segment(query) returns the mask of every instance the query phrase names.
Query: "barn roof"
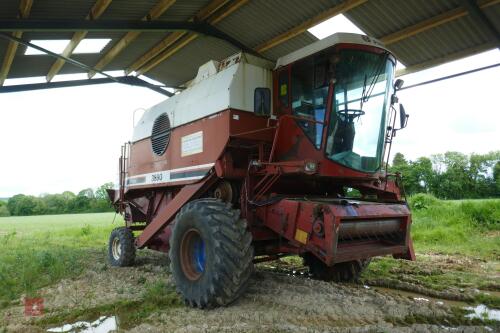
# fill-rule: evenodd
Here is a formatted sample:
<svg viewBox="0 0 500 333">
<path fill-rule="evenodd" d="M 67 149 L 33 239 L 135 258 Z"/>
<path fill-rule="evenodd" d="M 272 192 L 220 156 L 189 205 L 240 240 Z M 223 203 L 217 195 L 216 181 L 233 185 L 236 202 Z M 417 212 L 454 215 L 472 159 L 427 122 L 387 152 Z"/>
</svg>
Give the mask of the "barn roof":
<svg viewBox="0 0 500 333">
<path fill-rule="evenodd" d="M 194 77 L 199 66 L 211 59 L 222 59 L 243 49 L 254 52 L 273 60 L 318 40 L 307 29 L 329 18 L 342 13 L 366 33 L 381 40 L 407 68 L 401 74 L 408 73 L 495 48 L 500 46 L 500 0 L 404 0 L 171 0 L 2 0 L 0 4 L 0 45 L 0 60 L 4 59 L 0 71 L 0 86 L 8 78 L 44 76 L 51 81 L 55 75 L 88 72 L 89 78 L 94 76 L 94 69 L 105 71 L 123 70 L 130 76 L 145 74 L 169 87 L 179 86 Z M 25 55 L 27 41 L 61 39 L 71 40 L 62 55 L 87 66 L 82 67 L 48 55 Z M 72 53 L 82 39 L 107 38 L 112 39 L 99 53 L 85 54 Z"/>
</svg>

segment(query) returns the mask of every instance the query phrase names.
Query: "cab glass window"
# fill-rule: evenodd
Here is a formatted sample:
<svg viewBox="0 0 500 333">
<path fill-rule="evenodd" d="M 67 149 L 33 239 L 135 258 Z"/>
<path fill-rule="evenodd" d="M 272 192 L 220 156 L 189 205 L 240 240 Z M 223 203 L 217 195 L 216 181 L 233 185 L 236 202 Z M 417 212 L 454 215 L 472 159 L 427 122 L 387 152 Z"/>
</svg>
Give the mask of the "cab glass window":
<svg viewBox="0 0 500 333">
<path fill-rule="evenodd" d="M 326 67 L 321 55 L 315 58 L 311 57 L 303 60 L 293 65 L 292 70 L 291 94 L 292 100 L 292 113 L 297 116 L 308 120 L 296 120 L 308 138 L 312 141 L 316 148 L 320 149 L 323 130 L 323 125 L 328 94 L 328 83 L 326 77 Z"/>
</svg>

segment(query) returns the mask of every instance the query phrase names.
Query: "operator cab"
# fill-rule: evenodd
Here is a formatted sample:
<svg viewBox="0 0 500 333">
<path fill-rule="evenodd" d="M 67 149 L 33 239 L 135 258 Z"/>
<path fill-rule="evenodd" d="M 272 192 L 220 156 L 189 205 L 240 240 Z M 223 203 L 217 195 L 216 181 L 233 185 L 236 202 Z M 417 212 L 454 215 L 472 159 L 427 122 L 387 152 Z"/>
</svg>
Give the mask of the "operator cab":
<svg viewBox="0 0 500 333">
<path fill-rule="evenodd" d="M 375 173 L 381 168 L 384 151 L 386 132 L 392 96 L 394 92 L 393 83 L 396 58 L 377 41 L 366 36 L 351 34 L 336 34 L 278 60 L 277 67 L 275 91 L 277 96 L 275 105 L 278 115 L 291 115 L 310 143 L 300 145 L 301 149 L 294 148 L 298 153 L 296 158 L 318 158 L 325 159 L 362 173 Z M 293 148 L 281 146 L 282 152 Z"/>
</svg>

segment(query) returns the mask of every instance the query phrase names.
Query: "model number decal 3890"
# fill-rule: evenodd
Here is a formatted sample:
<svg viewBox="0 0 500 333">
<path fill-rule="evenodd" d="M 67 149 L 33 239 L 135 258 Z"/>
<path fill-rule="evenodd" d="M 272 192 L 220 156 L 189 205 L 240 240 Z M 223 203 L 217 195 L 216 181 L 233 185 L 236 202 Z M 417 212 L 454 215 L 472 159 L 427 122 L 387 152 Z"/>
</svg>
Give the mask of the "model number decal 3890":
<svg viewBox="0 0 500 333">
<path fill-rule="evenodd" d="M 156 174 L 152 174 L 151 176 L 151 180 L 153 183 L 156 182 L 161 182 L 163 179 L 163 175 L 162 173 L 158 173 Z"/>
</svg>

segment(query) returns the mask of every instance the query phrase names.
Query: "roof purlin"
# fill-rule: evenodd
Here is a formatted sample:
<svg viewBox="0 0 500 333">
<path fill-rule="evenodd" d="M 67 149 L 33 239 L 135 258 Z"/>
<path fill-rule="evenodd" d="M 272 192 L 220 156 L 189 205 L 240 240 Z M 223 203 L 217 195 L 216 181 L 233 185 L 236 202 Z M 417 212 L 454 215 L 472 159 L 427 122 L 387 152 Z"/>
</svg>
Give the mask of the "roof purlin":
<svg viewBox="0 0 500 333">
<path fill-rule="evenodd" d="M 103 69 L 108 64 L 120 53 L 141 34 L 137 31 L 129 31 L 102 57 L 94 67 L 98 69 Z M 176 0 L 162 0 L 156 4 L 142 20 L 146 21 L 155 20 L 160 16 L 174 4 Z M 87 77 L 92 78 L 95 74 L 95 72 L 89 72 Z"/>
<path fill-rule="evenodd" d="M 79 44 L 85 37 L 88 33 L 85 31 L 80 31 L 74 33 L 70 41 L 63 51 L 62 55 L 66 57 L 70 57 L 73 52 Z M 98 0 L 94 5 L 85 19 L 90 20 L 98 19 L 110 4 L 112 0 Z M 65 61 L 61 58 L 58 58 L 54 63 L 50 69 L 46 76 L 46 81 L 50 82 L 54 77 L 61 69 L 64 65 Z"/>
<path fill-rule="evenodd" d="M 17 49 L 18 43 L 11 40 L 5 53 L 0 72 L 0 86 L 2 86 L 7 78 L 15 56 Z M 33 2 L 33 0 L 23 0 L 20 2 L 19 13 L 19 18 L 28 18 Z M 16 31 L 12 33 L 14 37 L 21 38 L 22 36 L 22 32 Z"/>
</svg>

